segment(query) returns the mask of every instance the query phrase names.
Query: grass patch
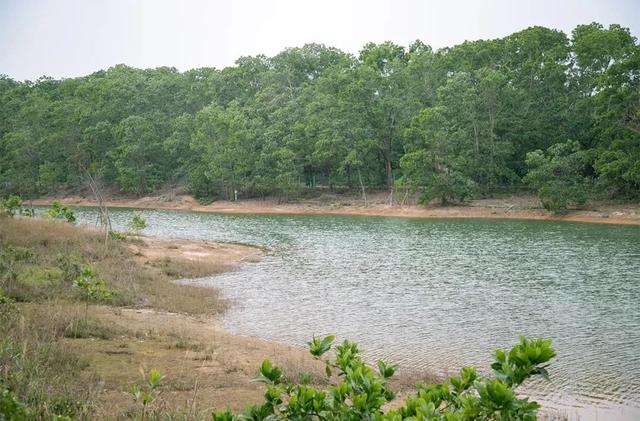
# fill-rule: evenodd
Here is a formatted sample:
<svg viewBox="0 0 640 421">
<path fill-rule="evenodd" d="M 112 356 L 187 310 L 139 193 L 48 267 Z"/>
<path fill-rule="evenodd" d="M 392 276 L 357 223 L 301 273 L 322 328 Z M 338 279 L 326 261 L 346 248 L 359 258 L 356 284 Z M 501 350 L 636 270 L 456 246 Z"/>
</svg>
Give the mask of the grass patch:
<svg viewBox="0 0 640 421">
<path fill-rule="evenodd" d="M 26 267 L 18 276 L 18 281 L 28 286 L 35 287 L 48 287 L 52 288 L 58 286 L 62 283 L 64 273 L 59 267 Z"/>
<path fill-rule="evenodd" d="M 45 308 L 24 308 L 7 299 L 0 306 L 0 384 L 14 393 L 29 409 L 29 419 L 53 419 L 56 415 L 68 416 L 72 418 L 87 418 L 90 414 L 90 409 L 99 385 L 95 377 L 88 369 L 87 361 L 76 353 L 70 350 L 60 341 L 62 333 L 72 317 L 67 306 L 57 302 L 53 302 Z"/>
<path fill-rule="evenodd" d="M 173 259 L 166 258 L 158 260 L 151 261 L 147 264 L 161 271 L 166 275 L 172 278 L 194 278 L 214 274 L 222 273 L 230 270 L 229 266 L 223 263 L 216 261 L 196 259 Z"/>
<path fill-rule="evenodd" d="M 100 322 L 99 320 L 91 318 L 79 319 L 67 327 L 64 332 L 64 337 L 74 339 L 85 338 L 112 339 L 122 332 L 112 327 Z"/>
<path fill-rule="evenodd" d="M 74 281 L 86 265 L 91 265 L 114 293 L 110 303 L 117 306 L 151 307 L 168 311 L 190 314 L 219 314 L 227 308 L 227 304 L 214 289 L 175 284 L 173 280 L 184 277 L 195 277 L 227 270 L 227 266 L 216 262 L 169 259 L 145 264 L 128 249 L 129 241 L 140 242 L 135 239 L 123 241 L 106 241 L 101 232 L 56 221 L 33 218 L 0 218 L 0 287 L 6 295 L 19 302 L 42 302 L 52 298 L 79 299 L 81 295 L 74 286 Z"/>
</svg>

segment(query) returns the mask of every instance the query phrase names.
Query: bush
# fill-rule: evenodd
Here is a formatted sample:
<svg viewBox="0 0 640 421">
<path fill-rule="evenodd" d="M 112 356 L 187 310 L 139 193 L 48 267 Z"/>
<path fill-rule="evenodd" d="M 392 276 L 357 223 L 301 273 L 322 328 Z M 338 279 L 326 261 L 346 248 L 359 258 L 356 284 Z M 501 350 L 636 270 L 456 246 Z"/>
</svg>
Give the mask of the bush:
<svg viewBox="0 0 640 421">
<path fill-rule="evenodd" d="M 0 214 L 3 214 L 12 217 L 19 213 L 22 207 L 22 200 L 19 196 L 12 195 L 0 201 Z"/>
<path fill-rule="evenodd" d="M 82 297 L 85 302 L 85 308 L 84 321 L 86 322 L 88 318 L 88 307 L 90 302 L 106 302 L 112 299 L 114 294 L 113 290 L 108 287 L 104 280 L 98 278 L 95 269 L 91 266 L 85 266 L 82 270 L 80 274 L 75 280 L 73 286 L 79 290 Z"/>
<path fill-rule="evenodd" d="M 17 400 L 9 390 L 5 389 L 0 389 L 0 420 L 15 421 L 19 421 L 26 420 L 28 413 L 25 405 Z"/>
<path fill-rule="evenodd" d="M 64 206 L 63 207 L 59 201 L 53 201 L 50 208 L 47 212 L 48 216 L 54 219 L 58 219 L 65 220 L 70 223 L 74 223 L 76 220 L 75 214 L 68 207 Z"/>
<path fill-rule="evenodd" d="M 134 385 L 130 393 L 134 401 L 141 405 L 141 420 L 145 420 L 149 411 L 149 406 L 153 403 L 157 396 L 157 390 L 163 377 L 159 371 L 153 368 L 149 373 L 147 381 L 144 385 L 140 386 L 138 385 Z"/>
<path fill-rule="evenodd" d="M 145 219 L 144 219 L 139 211 L 134 211 L 127 225 L 133 232 L 137 234 L 142 230 L 146 228 L 147 228 L 147 224 Z"/>
<path fill-rule="evenodd" d="M 105 282 L 97 277 L 95 270 L 92 266 L 85 266 L 74 282 L 74 286 L 80 290 L 85 301 L 91 301 L 98 302 L 107 301 L 111 298 L 113 294 L 112 290 L 108 288 Z"/>
<path fill-rule="evenodd" d="M 377 361 L 377 371 L 365 364 L 355 343 L 346 341 L 335 347 L 335 358 L 324 360 L 328 378 L 336 372 L 340 381 L 325 391 L 311 387 L 307 383 L 299 384 L 284 383 L 282 371 L 267 360 L 263 361 L 257 380 L 267 384 L 264 403 L 250 407 L 239 417 L 228 411 L 213 413 L 213 421 L 284 419 L 347 420 L 432 420 L 535 420 L 540 405 L 525 398 L 518 398 L 514 389 L 532 376 L 548 377 L 545 364 L 555 356 L 555 352 L 551 347 L 551 340 L 522 338 L 508 353 L 497 349 L 492 367 L 496 378 L 480 377 L 474 368 L 463 368 L 458 376 L 451 377 L 443 383 L 418 386 L 416 395 L 407 399 L 399 408 L 384 412 L 382 408 L 396 397 L 386 383 L 394 374 L 397 367 L 381 361 Z M 331 348 L 335 337 L 329 336 L 321 340 L 315 338 L 309 343 L 311 355 L 320 360 Z"/>
</svg>

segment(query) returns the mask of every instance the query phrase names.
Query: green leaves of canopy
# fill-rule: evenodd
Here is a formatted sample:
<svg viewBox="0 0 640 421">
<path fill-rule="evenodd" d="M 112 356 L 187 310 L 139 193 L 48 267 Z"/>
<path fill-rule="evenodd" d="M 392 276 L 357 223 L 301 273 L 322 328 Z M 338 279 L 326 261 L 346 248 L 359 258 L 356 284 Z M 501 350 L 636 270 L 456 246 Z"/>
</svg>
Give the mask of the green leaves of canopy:
<svg viewBox="0 0 640 421">
<path fill-rule="evenodd" d="M 57 80 L 42 78 L 34 82 L 19 82 L 0 77 L 0 197 L 15 194 L 27 199 L 65 187 L 81 187 L 87 170 L 100 181 L 136 195 L 147 194 L 167 184 L 187 183 L 189 190 L 200 198 L 233 198 L 237 189 L 241 198 L 274 194 L 285 199 L 299 195 L 305 187 L 323 186 L 360 189 L 408 187 L 421 192 L 424 200 L 462 201 L 472 197 L 522 187 L 526 154 L 574 139 L 590 158 L 579 175 L 590 178 L 594 187 L 608 196 L 637 197 L 640 191 L 637 146 L 640 142 L 640 46 L 626 27 L 593 23 L 576 27 L 570 38 L 560 31 L 534 26 L 500 39 L 475 41 L 435 51 L 418 40 L 407 48 L 389 42 L 365 45 L 357 57 L 317 43 L 289 49 L 274 56 L 241 57 L 234 66 L 220 70 L 204 68 L 181 73 L 172 68 L 137 69 L 121 65 L 80 78 Z M 438 118 L 425 119 L 423 112 L 437 109 Z"/>
</svg>

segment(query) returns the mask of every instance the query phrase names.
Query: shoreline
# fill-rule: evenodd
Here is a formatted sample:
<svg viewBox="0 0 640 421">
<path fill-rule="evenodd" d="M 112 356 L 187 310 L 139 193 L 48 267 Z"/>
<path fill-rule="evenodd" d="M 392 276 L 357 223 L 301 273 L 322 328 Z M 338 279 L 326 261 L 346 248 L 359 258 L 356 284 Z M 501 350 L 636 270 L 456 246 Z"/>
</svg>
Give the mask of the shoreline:
<svg viewBox="0 0 640 421">
<path fill-rule="evenodd" d="M 512 197 L 504 199 L 487 199 L 471 201 L 468 205 L 453 206 L 391 205 L 378 202 L 371 203 L 366 207 L 352 198 L 344 198 L 340 201 L 329 203 L 321 203 L 311 200 L 294 203 L 280 203 L 272 199 L 246 199 L 235 202 L 217 201 L 207 205 L 200 204 L 190 195 L 177 195 L 172 197 L 162 196 L 145 197 L 137 199 L 112 199 L 104 201 L 107 207 L 120 208 L 151 209 L 185 211 L 224 214 L 291 215 L 326 215 L 392 217 L 424 219 L 505 219 L 538 220 L 627 225 L 640 225 L 640 204 L 619 205 L 605 204 L 598 210 L 570 210 L 566 215 L 556 215 L 543 209 L 534 207 L 536 202 L 530 197 Z M 72 196 L 60 198 L 41 198 L 33 200 L 33 205 L 47 205 L 56 199 L 66 206 L 78 206 L 97 207 L 95 201 L 86 197 Z"/>
</svg>

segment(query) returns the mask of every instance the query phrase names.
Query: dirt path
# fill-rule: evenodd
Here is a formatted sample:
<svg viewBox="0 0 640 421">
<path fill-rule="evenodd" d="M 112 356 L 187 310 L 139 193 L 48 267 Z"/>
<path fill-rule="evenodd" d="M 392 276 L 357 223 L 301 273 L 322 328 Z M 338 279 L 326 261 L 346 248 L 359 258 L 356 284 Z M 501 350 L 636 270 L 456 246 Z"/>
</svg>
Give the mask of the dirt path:
<svg viewBox="0 0 640 421">
<path fill-rule="evenodd" d="M 539 207 L 538 200 L 530 196 L 515 196 L 499 199 L 489 199 L 475 200 L 464 206 L 426 206 L 410 204 L 404 206 L 387 204 L 383 194 L 371 197 L 368 205 L 364 206 L 359 198 L 331 195 L 326 195 L 317 199 L 303 201 L 298 203 L 280 203 L 272 199 L 263 200 L 255 199 L 240 200 L 236 202 L 218 201 L 208 205 L 201 205 L 190 195 L 168 195 L 130 199 L 113 198 L 107 201 L 107 206 L 134 208 L 179 210 L 231 214 L 334 215 L 351 215 L 420 218 L 484 218 L 550 220 L 612 224 L 640 225 L 640 204 L 621 205 L 603 204 L 595 206 L 590 210 L 573 210 L 564 215 L 555 215 Z M 79 197 L 66 197 L 58 199 L 64 204 L 79 206 L 94 206 L 95 202 L 91 198 Z M 34 204 L 43 205 L 48 204 L 55 198 L 34 199 Z"/>
</svg>

